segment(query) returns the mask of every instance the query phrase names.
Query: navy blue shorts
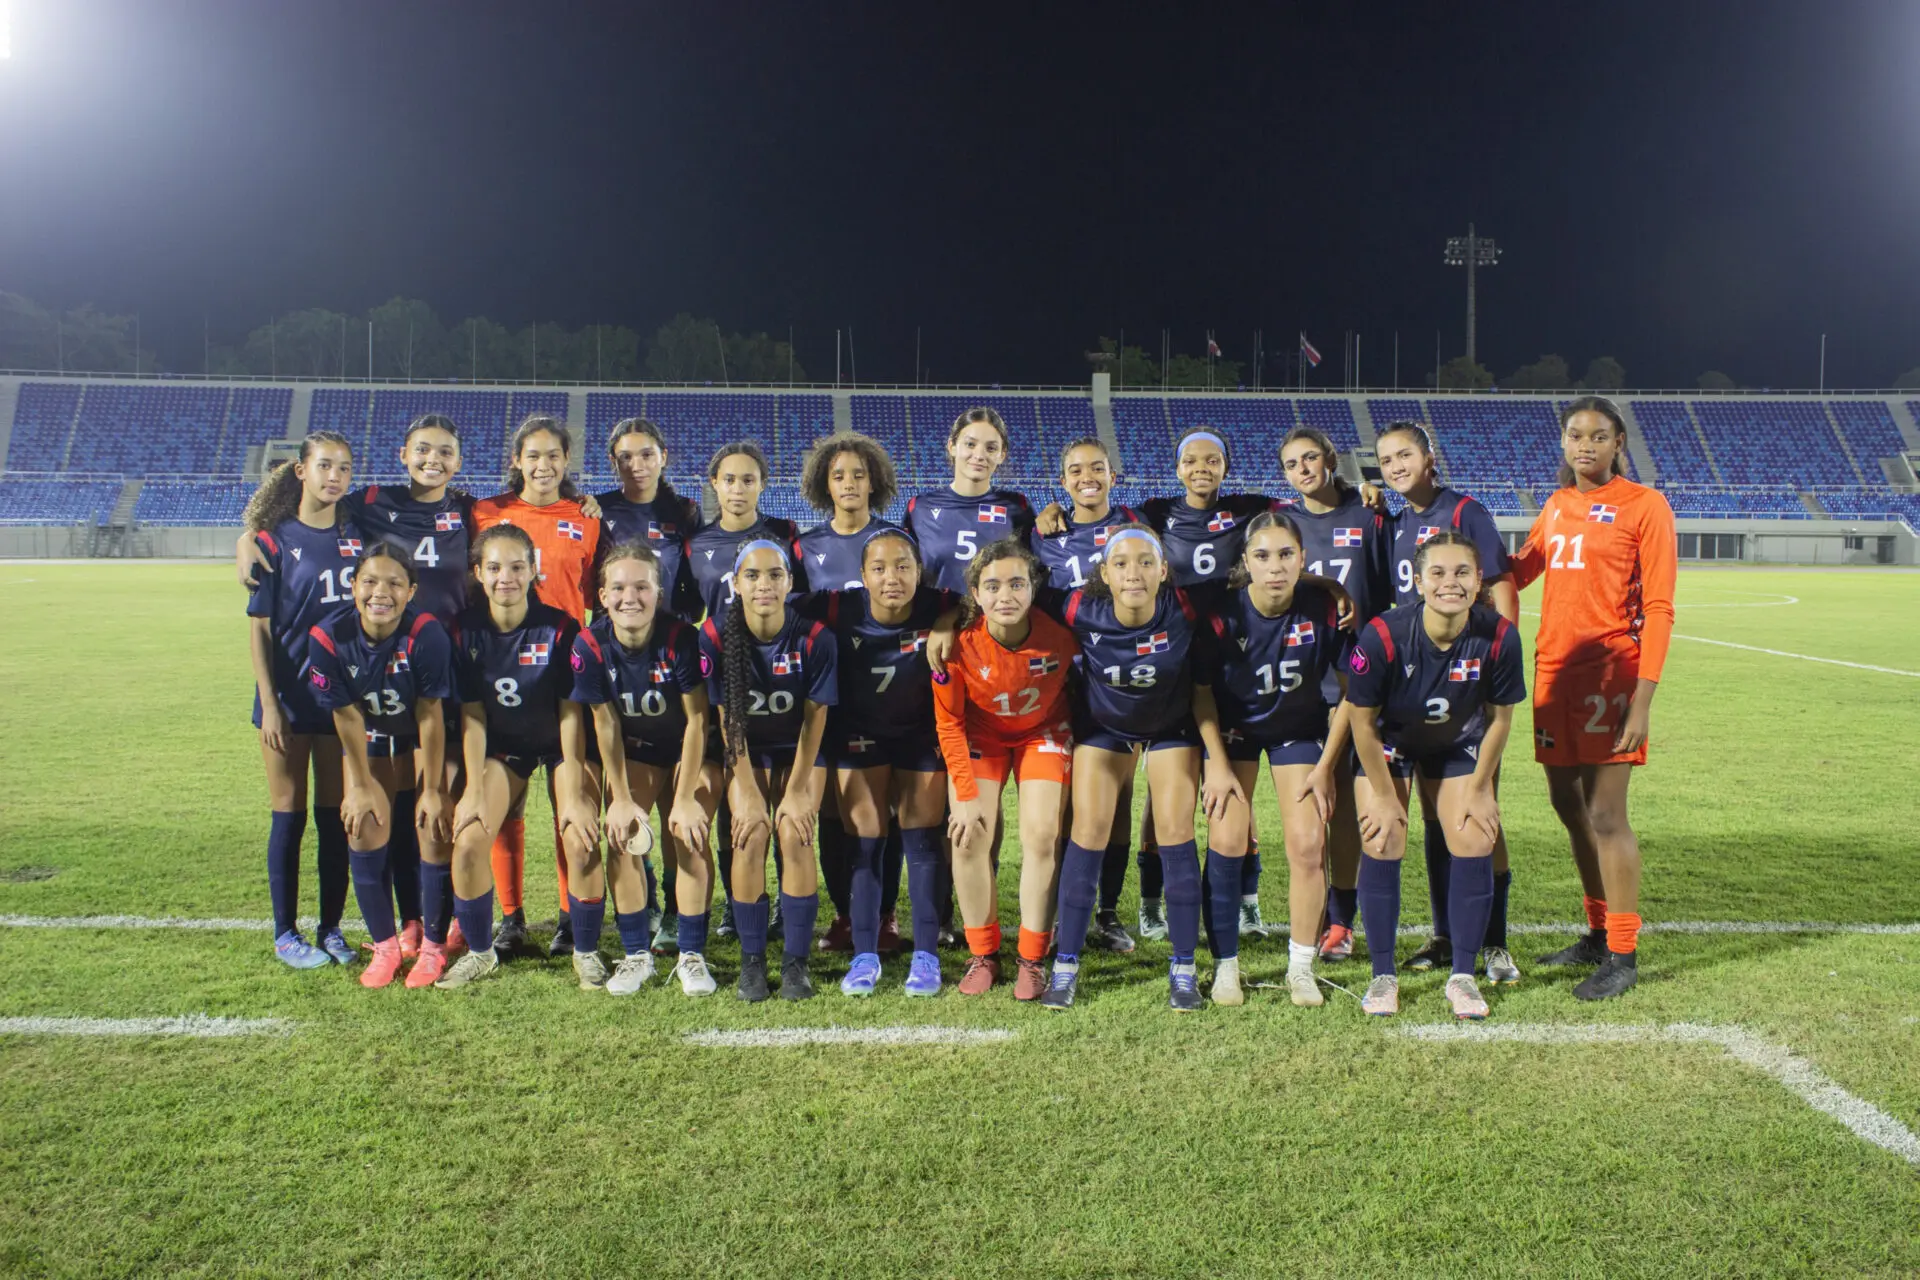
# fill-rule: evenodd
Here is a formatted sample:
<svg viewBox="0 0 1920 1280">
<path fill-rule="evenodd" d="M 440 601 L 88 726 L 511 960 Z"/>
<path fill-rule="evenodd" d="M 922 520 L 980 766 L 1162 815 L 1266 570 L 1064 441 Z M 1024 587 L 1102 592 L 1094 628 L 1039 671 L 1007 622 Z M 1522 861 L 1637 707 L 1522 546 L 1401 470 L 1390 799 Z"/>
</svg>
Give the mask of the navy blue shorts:
<svg viewBox="0 0 1920 1280">
<path fill-rule="evenodd" d="M 1420 777 L 1431 781 L 1471 775 L 1477 769 L 1480 740 L 1476 738 L 1414 752 L 1403 750 L 1390 743 L 1384 745 L 1390 770 L 1395 778 L 1412 778 L 1417 767 Z"/>
<path fill-rule="evenodd" d="M 835 768 L 850 770 L 884 766 L 915 772 L 945 772 L 945 764 L 935 737 L 931 733 L 895 738 L 878 738 L 857 731 L 840 735 L 830 731 L 825 753 L 829 755 Z"/>
<path fill-rule="evenodd" d="M 1190 714 L 1172 725 L 1144 734 L 1111 729 L 1094 723 L 1083 713 L 1077 713 L 1072 727 L 1075 746 L 1088 746 L 1119 753 L 1131 753 L 1142 747 L 1149 751 L 1185 747 L 1198 747 L 1202 746 L 1195 722 Z"/>
<path fill-rule="evenodd" d="M 550 770 L 563 763 L 563 755 L 557 751 L 550 753 L 523 753 L 490 751 L 487 758 L 499 761 L 524 781 L 529 779 L 543 766 Z"/>
<path fill-rule="evenodd" d="M 1266 741 L 1237 729 L 1226 729 L 1225 733 L 1228 759 L 1234 762 L 1258 762 L 1264 752 L 1270 766 L 1293 765 L 1317 765 L 1324 748 L 1324 740 L 1305 738 Z"/>
<path fill-rule="evenodd" d="M 623 736 L 623 750 L 627 761 L 657 768 L 671 769 L 680 762 L 681 742 L 678 738 L 670 742 L 659 742 Z"/>
<path fill-rule="evenodd" d="M 399 737 L 370 731 L 367 735 L 367 750 L 369 759 L 382 759 L 403 757 L 412 755 L 419 745 L 417 738 L 410 736 Z"/>
<path fill-rule="evenodd" d="M 331 712 L 321 707 L 312 698 L 298 695 L 289 698 L 286 688 L 276 689 L 279 707 L 288 724 L 288 733 L 301 736 L 337 736 Z M 260 728 L 262 720 L 260 702 L 256 689 L 251 718 L 252 727 Z M 304 680 L 299 687 L 305 689 Z"/>
</svg>

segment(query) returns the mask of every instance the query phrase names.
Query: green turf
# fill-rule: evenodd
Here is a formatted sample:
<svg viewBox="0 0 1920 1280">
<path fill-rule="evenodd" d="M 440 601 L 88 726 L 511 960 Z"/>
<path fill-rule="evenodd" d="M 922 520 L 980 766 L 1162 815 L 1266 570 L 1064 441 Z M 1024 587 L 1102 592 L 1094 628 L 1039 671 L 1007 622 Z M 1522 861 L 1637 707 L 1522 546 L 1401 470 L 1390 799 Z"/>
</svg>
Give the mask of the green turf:
<svg viewBox="0 0 1920 1280">
<path fill-rule="evenodd" d="M 217 1014 L 290 1019 L 287 1037 L 213 1042 L 0 1037 L 0 1274 L 848 1275 L 1914 1274 L 1920 1266 L 1920 1171 L 1859 1139 L 1773 1082 L 1706 1046 L 1437 1046 L 1401 1040 L 1338 992 L 1323 1011 L 1297 1011 L 1263 990 L 1245 1007 L 1178 1019 L 1164 1010 L 1164 948 L 1090 960 L 1080 1009 L 1058 1019 L 994 998 L 905 1001 L 896 964 L 872 1002 L 839 997 L 840 960 L 815 962 L 822 997 L 802 1007 L 690 1001 L 658 985 L 627 1002 L 576 992 L 564 965 L 523 962 L 469 994 L 361 990 L 346 973 L 283 971 L 258 934 L 0 929 L 0 1016 Z M 263 789 L 247 708 L 245 622 L 224 567 L 0 564 L 0 732 L 7 784 L 0 801 L 0 915 L 265 916 Z M 1648 920 L 1920 920 L 1908 798 L 1920 766 L 1920 680 L 1677 640 L 1655 712 L 1654 762 L 1635 783 Z M 1492 997 L 1498 1023 L 1733 1023 L 1795 1049 L 1851 1091 L 1920 1129 L 1920 935 L 1652 935 L 1640 989 L 1598 1010 L 1527 961 L 1552 939 L 1518 938 L 1525 983 Z M 1681 634 L 1915 671 L 1920 575 L 1688 570 L 1681 579 Z M 1519 749 L 1506 772 L 1517 921 L 1568 921 L 1579 894 L 1536 769 Z M 684 1043 L 695 1029 L 908 1024 L 1012 1028 L 1013 1041 L 975 1047 L 715 1050 Z M 1443 1021 L 1438 977 L 1407 978 L 1401 1024 Z M 1277 978 L 1285 953 L 1278 940 L 1246 949 L 1251 977 Z M 553 878 L 536 840 L 528 898 L 550 914 Z M 1276 856 L 1263 888 L 1269 917 L 1284 914 L 1284 870 Z M 1407 866 L 1408 920 L 1425 916 L 1417 856 Z M 1798 597 L 1779 608 L 1705 608 L 1769 598 Z M 52 879 L 11 883 L 6 872 L 54 867 Z M 1357 988 L 1363 963 L 1325 970 Z M 715 967 L 730 980 L 735 954 L 716 945 Z"/>
</svg>

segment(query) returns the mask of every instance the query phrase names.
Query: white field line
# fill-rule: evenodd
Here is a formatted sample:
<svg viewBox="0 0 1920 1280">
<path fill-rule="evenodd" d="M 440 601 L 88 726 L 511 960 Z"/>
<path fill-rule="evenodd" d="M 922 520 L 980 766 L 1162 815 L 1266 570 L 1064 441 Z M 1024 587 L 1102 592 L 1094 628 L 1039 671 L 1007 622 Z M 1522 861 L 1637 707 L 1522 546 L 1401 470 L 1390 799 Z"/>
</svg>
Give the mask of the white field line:
<svg viewBox="0 0 1920 1280">
<path fill-rule="evenodd" d="M 1806 1059 L 1783 1046 L 1737 1027 L 1677 1023 L 1665 1025 L 1474 1025 L 1438 1024 L 1409 1026 L 1396 1029 L 1399 1036 L 1430 1042 L 1509 1042 L 1533 1044 L 1675 1043 L 1717 1045 L 1734 1059 L 1773 1078 L 1818 1111 L 1833 1117 L 1857 1136 L 1920 1168 L 1920 1137 L 1898 1119 L 1838 1085 Z"/>
<path fill-rule="evenodd" d="M 886 1026 L 869 1028 L 843 1028 L 837 1027 L 694 1032 L 686 1036 L 687 1043 L 710 1048 L 789 1048 L 810 1045 L 847 1045 L 892 1047 L 930 1045 L 977 1045 L 1004 1042 L 1013 1039 L 1015 1032 L 1003 1029 L 976 1029 L 930 1026 Z"/>
<path fill-rule="evenodd" d="M 1793 659 L 1913 678 L 1920 678 L 1920 672 L 1802 654 L 1762 647 L 1675 633 L 1674 638 L 1734 649 Z"/>
<path fill-rule="evenodd" d="M 292 1023 L 276 1018 L 250 1019 L 200 1015 L 172 1017 L 130 1018 L 101 1018 L 44 1016 L 0 1018 L 0 1035 L 44 1035 L 98 1037 L 130 1037 L 181 1036 L 195 1038 L 219 1038 L 260 1035 L 286 1035 L 292 1030 Z"/>
<path fill-rule="evenodd" d="M 273 923 L 268 919 L 224 918 L 147 917 L 126 915 L 79 916 L 0 915 L 0 927 L 25 928 L 109 930 L 221 930 L 269 932 Z M 1697 935 L 1718 934 L 1827 934 L 1906 935 L 1920 934 L 1920 923 L 1864 923 L 1801 921 L 1653 921 L 1642 924 L 1641 932 Z M 1510 923 L 1510 935 L 1569 935 L 1584 932 L 1585 922 L 1549 923 Z M 1403 923 L 1399 929 L 1400 936 L 1424 936 L 1432 931 L 1429 923 Z M 358 932 L 365 931 L 362 922 L 349 918 L 342 921 L 343 928 Z M 1272 925 L 1277 936 L 1287 933 L 1285 924 Z M 314 922 L 303 918 L 301 927 L 310 929 Z"/>
</svg>

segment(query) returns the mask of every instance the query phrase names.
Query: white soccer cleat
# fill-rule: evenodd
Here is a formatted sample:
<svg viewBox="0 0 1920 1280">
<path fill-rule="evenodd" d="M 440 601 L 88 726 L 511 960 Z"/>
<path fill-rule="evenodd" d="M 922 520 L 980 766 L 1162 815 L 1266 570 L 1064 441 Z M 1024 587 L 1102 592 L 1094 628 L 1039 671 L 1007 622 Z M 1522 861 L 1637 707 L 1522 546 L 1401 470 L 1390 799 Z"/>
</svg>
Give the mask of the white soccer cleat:
<svg viewBox="0 0 1920 1280">
<path fill-rule="evenodd" d="M 1495 947 L 1487 947 L 1480 952 L 1487 979 L 1490 983 L 1501 985 L 1509 985 L 1517 983 L 1521 980 L 1522 975 L 1511 955 L 1505 948 Z"/>
<path fill-rule="evenodd" d="M 1325 1001 L 1314 972 L 1309 968 L 1289 969 L 1285 978 L 1291 1004 L 1298 1007 L 1320 1007 Z"/>
<path fill-rule="evenodd" d="M 608 972 L 604 962 L 597 952 L 577 952 L 573 954 L 572 961 L 580 989 L 584 991 L 599 991 L 606 987 L 608 979 Z"/>
<path fill-rule="evenodd" d="M 1394 1016 L 1399 1012 L 1399 1002 L 1397 976 L 1389 974 L 1377 976 L 1371 981 L 1362 999 L 1362 1008 L 1366 1014 L 1377 1017 Z"/>
<path fill-rule="evenodd" d="M 496 949 L 490 949 L 478 952 L 470 951 L 459 958 L 444 975 L 434 983 L 436 988 L 450 990 L 460 989 L 473 982 L 491 977 L 498 973 L 501 966 Z"/>
<path fill-rule="evenodd" d="M 718 986 L 701 954 L 696 952 L 682 952 L 672 974 L 680 981 L 684 996 L 701 997 L 713 995 Z"/>
<path fill-rule="evenodd" d="M 1456 973 L 1449 978 L 1445 986 L 1445 993 L 1455 1017 L 1462 1020 L 1483 1020 L 1488 1016 L 1489 1006 L 1482 996 L 1473 975 Z"/>
<path fill-rule="evenodd" d="M 610 996 L 627 996 L 638 992 L 655 971 L 655 964 L 650 950 L 635 954 L 626 955 L 617 963 L 612 976 L 606 983 L 605 989 Z"/>
<path fill-rule="evenodd" d="M 1241 983 L 1238 956 L 1216 960 L 1210 997 L 1215 1004 L 1226 1006 L 1239 1006 L 1244 1004 L 1245 998 Z"/>
</svg>

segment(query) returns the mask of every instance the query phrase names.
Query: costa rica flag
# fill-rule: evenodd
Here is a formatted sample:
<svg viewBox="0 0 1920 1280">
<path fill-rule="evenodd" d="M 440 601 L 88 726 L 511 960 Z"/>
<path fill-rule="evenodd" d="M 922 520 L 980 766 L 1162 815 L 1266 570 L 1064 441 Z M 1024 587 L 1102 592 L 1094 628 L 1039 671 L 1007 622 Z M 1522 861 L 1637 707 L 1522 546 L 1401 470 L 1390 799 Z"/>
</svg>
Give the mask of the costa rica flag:
<svg viewBox="0 0 1920 1280">
<path fill-rule="evenodd" d="M 1333 545 L 1337 548 L 1346 548 L 1357 547 L 1362 544 L 1363 530 L 1359 528 L 1334 528 L 1333 533 Z"/>
<path fill-rule="evenodd" d="M 1481 660 L 1477 658 L 1456 660 L 1450 665 L 1449 680 L 1454 683 L 1480 679 Z"/>
<path fill-rule="evenodd" d="M 1029 658 L 1029 675 L 1039 677 L 1049 675 L 1060 669 L 1058 660 L 1048 656 Z"/>
<path fill-rule="evenodd" d="M 517 656 L 518 666 L 548 665 L 551 648 L 550 643 L 528 643 L 520 648 Z"/>
<path fill-rule="evenodd" d="M 435 521 L 436 531 L 444 533 L 458 530 L 463 527 L 462 516 L 457 512 L 443 512 L 436 514 Z"/>
<path fill-rule="evenodd" d="M 799 673 L 802 669 L 802 655 L 798 650 L 774 655 L 771 665 L 772 675 L 783 676 Z"/>
<path fill-rule="evenodd" d="M 1162 631 L 1136 643 L 1136 656 L 1143 656 L 1154 653 L 1166 652 L 1170 650 L 1170 633 Z"/>
<path fill-rule="evenodd" d="M 1005 524 L 1010 522 L 1006 505 L 982 505 L 978 508 L 977 521 L 984 523 L 996 523 Z"/>
<path fill-rule="evenodd" d="M 1617 512 L 1617 507 L 1612 504 L 1591 504 L 1587 518 L 1589 522 L 1595 522 L 1612 524 L 1616 522 Z"/>
<path fill-rule="evenodd" d="M 1225 511 L 1216 511 L 1209 521 L 1207 527 L 1209 532 L 1220 533 L 1234 528 L 1236 523 L 1232 515 Z"/>
<path fill-rule="evenodd" d="M 1285 639 L 1285 647 L 1297 647 L 1313 643 L 1315 638 L 1314 624 L 1310 621 L 1296 622 L 1290 626 Z"/>
<path fill-rule="evenodd" d="M 1416 546 L 1422 545 L 1428 540 L 1444 531 L 1444 527 L 1436 526 L 1420 526 L 1417 531 L 1416 538 Z"/>
<path fill-rule="evenodd" d="M 363 545 L 358 538 L 341 538 L 338 543 L 339 553 L 345 556 L 356 557 L 362 553 Z"/>
<path fill-rule="evenodd" d="M 561 520 L 556 523 L 556 531 L 562 536 L 570 540 L 579 541 L 583 540 L 584 534 L 584 527 L 578 523 L 566 520 Z"/>
</svg>

